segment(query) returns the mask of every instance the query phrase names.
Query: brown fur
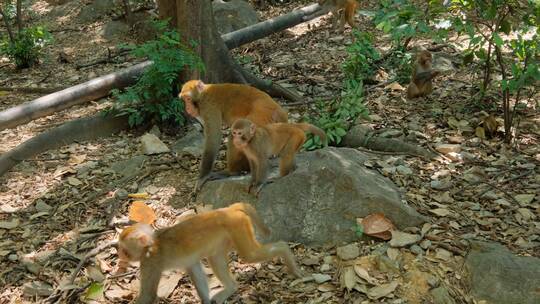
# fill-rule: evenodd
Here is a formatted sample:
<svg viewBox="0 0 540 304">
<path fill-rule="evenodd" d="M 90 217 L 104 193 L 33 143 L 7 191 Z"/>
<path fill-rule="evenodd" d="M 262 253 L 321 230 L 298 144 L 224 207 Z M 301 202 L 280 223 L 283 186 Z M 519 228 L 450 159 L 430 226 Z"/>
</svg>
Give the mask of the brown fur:
<svg viewBox="0 0 540 304">
<path fill-rule="evenodd" d="M 270 260 L 275 257 L 282 257 L 291 272 L 298 277 L 302 275 L 287 244 L 283 242 L 261 244 L 256 240 L 253 227 L 253 223 L 261 233 L 267 234 L 270 232 L 251 205 L 244 203 L 235 203 L 228 207 L 190 216 L 173 226 L 155 231 L 147 224 L 139 223 L 127 228 L 120 234 L 119 243 L 119 256 L 124 259 L 141 262 L 141 286 L 138 304 L 149 304 L 154 302 L 162 271 L 169 269 L 185 268 L 189 274 L 203 303 L 223 303 L 238 287 L 231 275 L 228 268 L 228 253 L 232 250 L 236 250 L 241 258 L 246 262 L 250 263 Z M 207 258 L 214 273 L 222 283 L 224 288 L 210 299 L 206 277 L 199 262 L 203 256 Z"/>
<path fill-rule="evenodd" d="M 407 98 L 411 99 L 414 98 L 428 95 L 433 91 L 432 79 L 441 73 L 432 69 L 432 55 L 428 50 L 423 50 L 418 54 L 414 64 L 411 81 L 407 89 Z"/>
<path fill-rule="evenodd" d="M 184 101 L 187 114 L 199 119 L 203 124 L 205 136 L 205 145 L 200 168 L 199 177 L 196 187 L 197 191 L 209 177 L 221 143 L 222 131 L 222 125 L 229 127 L 236 120 L 240 118 L 247 118 L 259 125 L 265 125 L 271 123 L 287 121 L 287 113 L 267 94 L 251 86 L 239 84 L 205 84 L 200 80 L 191 80 L 184 84 L 179 95 Z M 227 175 L 235 175 L 243 171 L 249 170 L 249 165 L 245 157 L 235 149 L 230 140 L 227 146 Z"/>
<path fill-rule="evenodd" d="M 333 19 L 333 28 L 335 28 L 338 19 L 340 19 L 340 30 L 343 31 L 345 22 L 347 22 L 353 29 L 356 27 L 354 18 L 359 5 L 356 0 L 318 0 L 319 5 L 326 9 L 330 9 L 332 11 Z"/>
<path fill-rule="evenodd" d="M 280 175 L 284 176 L 290 173 L 294 168 L 295 164 L 294 160 L 296 152 L 300 149 L 306 140 L 306 136 L 304 132 L 309 132 L 319 136 L 321 140 L 326 141 L 326 136 L 324 131 L 313 125 L 306 123 L 275 123 L 257 127 L 254 123 L 247 119 L 239 119 L 232 124 L 231 131 L 234 146 L 245 154 L 249 161 L 251 170 L 252 178 L 248 191 L 255 187 L 257 195 L 266 181 L 268 173 L 268 159 L 273 155 L 278 155 L 280 158 Z"/>
</svg>

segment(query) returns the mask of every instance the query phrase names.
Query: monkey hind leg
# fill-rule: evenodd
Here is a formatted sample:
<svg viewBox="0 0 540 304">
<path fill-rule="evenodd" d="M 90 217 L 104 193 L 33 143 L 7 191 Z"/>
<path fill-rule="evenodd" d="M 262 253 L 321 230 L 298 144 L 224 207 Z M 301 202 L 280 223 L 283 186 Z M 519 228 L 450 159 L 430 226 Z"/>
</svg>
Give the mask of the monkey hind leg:
<svg viewBox="0 0 540 304">
<path fill-rule="evenodd" d="M 285 242 L 278 242 L 266 244 L 256 250 L 252 251 L 247 256 L 241 256 L 245 261 L 250 263 L 266 261 L 270 260 L 275 257 L 281 257 L 283 261 L 287 266 L 290 273 L 297 277 L 301 277 L 303 276 L 302 272 L 299 268 L 295 261 L 294 256 L 288 246 Z"/>
<path fill-rule="evenodd" d="M 231 237 L 240 257 L 248 263 L 267 261 L 275 257 L 281 257 L 291 273 L 298 277 L 302 277 L 302 273 L 297 265 L 295 261 L 294 256 L 288 246 L 285 242 L 279 242 L 262 245 L 255 239 L 254 230 L 250 219 L 247 217 L 241 219 L 231 232 Z"/>
<path fill-rule="evenodd" d="M 213 270 L 214 274 L 220 281 L 223 285 L 224 288 L 215 294 L 212 298 L 211 302 L 218 304 L 224 303 L 237 289 L 237 284 L 233 278 L 230 272 L 228 265 L 228 258 L 226 252 L 220 252 L 215 255 L 208 258 L 208 261 Z"/>
</svg>

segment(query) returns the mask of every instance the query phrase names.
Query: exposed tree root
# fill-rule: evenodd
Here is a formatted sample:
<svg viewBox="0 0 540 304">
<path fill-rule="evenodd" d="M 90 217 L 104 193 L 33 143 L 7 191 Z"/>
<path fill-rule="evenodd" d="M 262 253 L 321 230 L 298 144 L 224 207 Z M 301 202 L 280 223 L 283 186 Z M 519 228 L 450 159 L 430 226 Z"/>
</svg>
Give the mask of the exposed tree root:
<svg viewBox="0 0 540 304">
<path fill-rule="evenodd" d="M 437 155 L 422 147 L 405 142 L 397 139 L 387 138 L 381 138 L 374 136 L 375 134 L 367 127 L 360 125 L 358 125 L 353 127 L 349 133 L 344 138 L 342 142 L 343 146 L 354 148 L 361 147 L 377 151 L 401 153 L 404 153 L 415 156 L 419 156 L 428 159 L 432 159 L 437 156 Z"/>
<path fill-rule="evenodd" d="M 44 132 L 28 140 L 11 150 L 5 153 L 0 156 L 0 177 L 18 163 L 50 149 L 58 148 L 64 145 L 72 143 L 76 141 L 82 141 L 94 139 L 112 134 L 128 128 L 128 120 L 126 116 L 119 116 L 98 114 L 91 117 L 74 120 Z"/>
</svg>

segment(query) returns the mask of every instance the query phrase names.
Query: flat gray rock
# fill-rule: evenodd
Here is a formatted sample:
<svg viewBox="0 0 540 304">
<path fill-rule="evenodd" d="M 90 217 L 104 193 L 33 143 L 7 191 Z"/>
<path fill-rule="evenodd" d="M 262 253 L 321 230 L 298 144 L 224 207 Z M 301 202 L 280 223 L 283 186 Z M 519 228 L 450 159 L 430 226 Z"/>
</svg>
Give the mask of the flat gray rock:
<svg viewBox="0 0 540 304">
<path fill-rule="evenodd" d="M 466 264 L 469 274 L 469 281 L 471 288 L 471 293 L 477 301 L 485 300 L 490 304 L 536 304 L 540 303 L 540 259 L 533 257 L 524 257 L 515 255 L 502 245 L 495 243 L 474 241 L 471 245 L 471 250 L 466 259 Z"/>
<path fill-rule="evenodd" d="M 306 244 L 339 244 L 343 242 L 350 242 L 358 238 L 355 234 L 356 218 L 363 217 L 376 212 L 383 212 L 397 227 L 419 226 L 426 219 L 403 202 L 396 186 L 388 179 L 377 172 L 366 168 L 363 164 L 369 157 L 365 154 L 350 148 L 328 147 L 320 150 L 296 154 L 297 169 L 288 175 L 277 179 L 263 188 L 258 198 L 247 193 L 249 175 L 208 182 L 199 194 L 197 200 L 202 203 L 211 204 L 216 208 L 227 206 L 235 202 L 242 201 L 252 203 L 266 223 L 272 230 L 272 239 L 299 242 Z M 278 177 L 278 167 L 272 167 L 271 177 Z"/>
</svg>

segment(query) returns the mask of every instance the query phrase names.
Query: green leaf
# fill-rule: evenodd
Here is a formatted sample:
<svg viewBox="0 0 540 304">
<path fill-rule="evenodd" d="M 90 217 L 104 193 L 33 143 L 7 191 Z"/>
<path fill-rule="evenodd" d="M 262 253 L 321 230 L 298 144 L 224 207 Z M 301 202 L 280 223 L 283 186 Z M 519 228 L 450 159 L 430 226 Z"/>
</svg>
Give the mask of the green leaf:
<svg viewBox="0 0 540 304">
<path fill-rule="evenodd" d="M 85 295 L 85 299 L 88 300 L 102 300 L 104 296 L 104 287 L 102 283 L 97 282 L 93 282 L 88 288 L 86 291 Z"/>
<path fill-rule="evenodd" d="M 498 35 L 499 34 L 495 32 L 494 34 L 493 32 L 493 38 L 495 43 L 498 47 L 502 47 L 504 43 L 502 38 Z"/>
</svg>

